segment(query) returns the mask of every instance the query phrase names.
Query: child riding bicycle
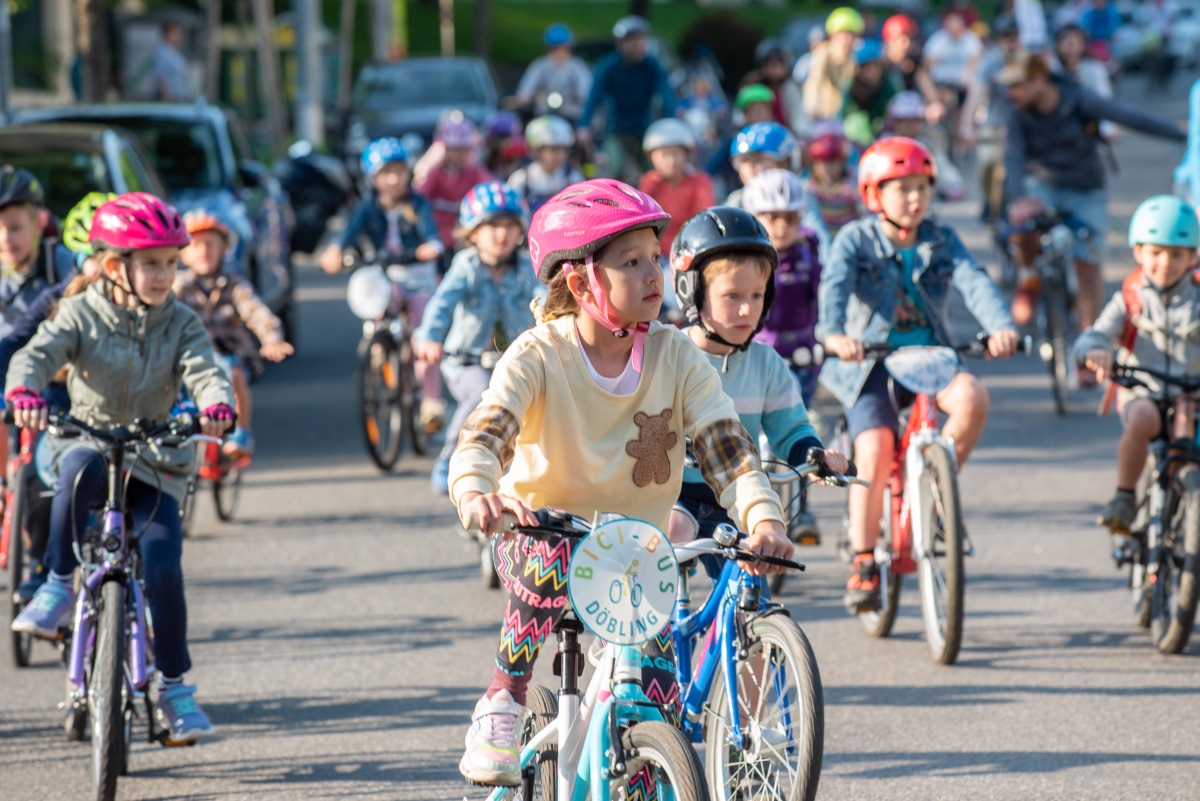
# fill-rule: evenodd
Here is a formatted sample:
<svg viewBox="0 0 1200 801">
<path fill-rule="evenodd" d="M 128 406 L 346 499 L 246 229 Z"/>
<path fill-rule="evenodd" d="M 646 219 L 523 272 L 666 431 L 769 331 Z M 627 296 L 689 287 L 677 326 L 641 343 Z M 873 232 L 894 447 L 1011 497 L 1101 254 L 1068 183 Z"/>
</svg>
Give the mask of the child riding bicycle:
<svg viewBox="0 0 1200 801">
<path fill-rule="evenodd" d="M 233 393 L 197 314 L 175 300 L 172 290 L 180 249 L 190 240 L 182 219 L 171 206 L 146 193 L 129 193 L 99 207 L 89 237 L 103 270 L 103 280 L 90 285 L 84 293 L 61 301 L 58 312 L 14 358 L 8 370 L 6 399 L 18 426 L 45 429 L 48 405 L 39 392 L 63 366 L 69 365 L 68 386 L 74 415 L 101 425 L 131 424 L 139 418 L 161 421 L 168 419 L 181 381 L 201 410 L 202 433 L 218 437 L 234 422 Z M 137 532 L 155 634 L 155 660 L 161 677 L 156 717 L 172 742 L 185 743 L 213 733 L 213 727 L 195 700 L 195 686 L 183 684 L 184 673 L 192 667 L 187 647 L 186 606 L 181 565 L 182 537 L 179 507 L 194 460 L 190 450 L 160 447 L 133 461 L 126 490 L 127 506 Z M 49 541 L 45 555 L 50 577 L 14 622 L 12 629 L 53 640 L 68 621 L 75 602 L 72 575 L 77 564 L 73 547 L 76 535 L 86 530 L 90 508 L 107 497 L 107 478 L 102 457 L 85 445 L 69 452 L 63 459 L 58 487 L 52 503 Z"/>
<path fill-rule="evenodd" d="M 1200 376 L 1200 278 L 1195 273 L 1200 232 L 1195 209 L 1173 196 L 1159 195 L 1143 201 L 1132 216 L 1128 240 L 1138 267 L 1102 311 L 1095 324 L 1083 332 L 1072 347 L 1076 359 L 1104 380 L 1113 372 L 1113 348 L 1118 348 L 1125 364 L 1165 367 L 1172 374 Z M 1135 488 L 1146 461 L 1149 443 L 1160 435 L 1163 422 L 1151 388 L 1141 387 L 1117 391 L 1117 400 L 1123 431 L 1117 447 L 1117 492 L 1105 506 L 1098 522 L 1116 534 L 1129 535 L 1136 509 Z"/>
<path fill-rule="evenodd" d="M 719 374 L 724 392 L 733 399 L 739 418 L 754 442 L 765 432 L 772 451 L 792 466 L 804 465 L 810 448 L 822 449 L 822 443 L 810 421 L 800 392 L 787 364 L 771 346 L 753 339 L 762 329 L 781 293 L 777 280 L 778 255 L 766 228 L 746 210 L 715 206 L 694 216 L 683 224 L 671 250 L 671 266 L 681 310 L 691 325 L 685 332 Z M 698 535 L 709 538 L 717 525 L 731 521 L 698 469 L 685 467 L 683 488 L 671 516 L 670 539 L 676 543 L 688 542 Z M 824 463 L 836 473 L 847 470 L 843 454 L 828 450 Z"/>
<path fill-rule="evenodd" d="M 230 244 L 231 231 L 212 214 L 196 210 L 183 215 L 191 242 L 181 250 L 180 258 L 187 270 L 178 273 L 175 283 L 176 299 L 197 313 L 204 323 L 220 360 L 228 364 L 236 402 L 237 426 L 224 445 L 225 452 L 233 458 L 253 457 L 255 445 L 252 429 L 252 400 L 247 370 L 254 371 L 259 356 L 278 363 L 294 353 L 293 346 L 284 340 L 281 321 L 256 294 L 250 282 L 243 277 L 223 270 L 224 259 Z M 251 331 L 261 345 L 256 350 L 250 336 Z"/>
<path fill-rule="evenodd" d="M 449 271 L 426 308 L 421 324 L 412 334 L 415 353 L 430 365 L 440 365 L 448 389 L 458 406 L 447 430 L 444 446 L 434 466 L 431 479 L 435 493 L 446 495 L 450 460 L 464 421 L 474 411 L 491 379 L 490 365 L 484 363 L 485 353 L 497 354 L 535 323 L 530 304 L 539 290 L 526 250 L 520 249 L 525 234 L 526 212 L 524 203 L 512 188 L 497 181 L 474 186 L 461 203 L 459 236 L 473 245 L 456 253 Z"/>
<path fill-rule="evenodd" d="M 539 279 L 550 287 L 538 324 L 506 349 L 478 408 L 464 424 L 450 468 L 450 492 L 464 525 L 477 524 L 485 534 L 499 533 L 503 512 L 512 512 L 522 524 L 537 525 L 530 508 L 552 505 L 589 519 L 601 511 L 647 520 L 665 531 L 681 487 L 685 433 L 692 438 L 701 473 L 721 503 L 750 535 L 748 549 L 772 556 L 791 556 L 778 498 L 758 463 L 756 444 L 747 435 L 713 368 L 682 331 L 655 323 L 664 294 L 659 241 L 669 217 L 649 196 L 615 180 L 593 180 L 570 186 L 533 215 L 529 248 Z M 518 747 L 526 691 L 541 644 L 565 612 L 570 543 L 513 537 L 494 539 L 495 561 L 510 592 L 490 687 L 477 704 L 460 769 L 468 781 L 513 787 L 520 782 Z M 670 631 L 664 631 L 646 645 L 645 692 L 650 699 L 673 710 L 678 704 Z"/>
<path fill-rule="evenodd" d="M 912 394 L 893 385 L 882 362 L 864 358 L 863 344 L 885 342 L 896 346 L 945 345 L 953 340 L 949 317 L 949 288 L 956 288 L 964 297 L 968 308 L 990 334 L 988 349 L 993 357 L 1007 357 L 1013 353 L 1019 340 L 1000 293 L 951 228 L 926 219 L 937 175 L 932 155 L 921 143 L 900 136 L 882 139 L 862 154 L 858 177 L 860 192 L 873 215 L 845 226 L 836 237 L 821 280 L 817 337 L 837 359 L 825 362 L 820 381 L 843 404 L 859 475 L 872 485 L 851 487 L 849 498 L 850 541 L 856 554 L 844 601 L 851 612 L 873 611 L 880 606 L 879 573 L 873 554 L 880 531 L 883 497 L 891 467 L 898 425 L 898 409 L 911 404 Z M 936 399 L 939 408 L 949 416 L 942 433 L 954 441 L 958 466 L 963 465 L 984 430 L 989 404 L 987 392 L 979 379 L 963 370 Z"/>
</svg>

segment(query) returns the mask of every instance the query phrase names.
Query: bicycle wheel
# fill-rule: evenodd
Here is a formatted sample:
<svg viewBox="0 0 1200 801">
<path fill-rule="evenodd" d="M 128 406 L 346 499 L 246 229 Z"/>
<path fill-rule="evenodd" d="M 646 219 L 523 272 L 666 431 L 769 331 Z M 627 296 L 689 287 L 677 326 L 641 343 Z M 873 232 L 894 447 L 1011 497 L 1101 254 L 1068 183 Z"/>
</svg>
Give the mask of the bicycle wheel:
<svg viewBox="0 0 1200 801">
<path fill-rule="evenodd" d="M 622 735 L 622 742 L 628 755 L 626 773 L 613 789 L 612 798 L 630 801 L 637 799 L 670 799 L 674 801 L 708 801 L 703 772 L 692 745 L 679 730 L 665 723 L 653 721 L 635 724 Z"/>
<path fill-rule="evenodd" d="M 420 412 L 422 397 L 421 386 L 416 377 L 415 366 L 415 357 L 410 341 L 404 341 L 399 352 L 400 403 L 402 411 L 404 438 L 408 440 L 415 456 L 425 456 L 429 450 L 430 436 L 420 421 Z M 429 365 L 427 369 L 440 369 L 433 365 Z"/>
<path fill-rule="evenodd" d="M 188 484 L 180 511 L 181 521 L 182 537 L 190 537 L 195 511 L 198 477 L 193 477 Z"/>
<path fill-rule="evenodd" d="M 358 356 L 362 430 L 369 455 L 380 471 L 390 472 L 398 459 L 402 443 L 403 419 L 399 390 L 400 367 L 397 349 L 389 337 L 377 336 L 361 343 Z"/>
<path fill-rule="evenodd" d="M 802 629 L 789 617 L 776 613 L 749 622 L 750 647 L 748 657 L 737 661 L 737 682 L 742 730 L 747 738 L 745 748 L 731 742 L 728 701 L 725 693 L 724 666 L 716 681 L 706 712 L 706 777 L 715 801 L 752 798 L 767 801 L 810 801 L 815 797 L 822 767 L 824 729 L 823 692 L 815 657 Z"/>
<path fill-rule="evenodd" d="M 88 710 L 90 719 L 93 757 L 93 780 L 94 796 L 97 801 L 114 801 L 116 794 L 116 787 L 123 763 L 125 692 L 124 669 L 126 644 L 125 637 L 125 588 L 119 581 L 111 580 L 101 585 L 95 644 L 88 683 Z"/>
<path fill-rule="evenodd" d="M 238 460 L 234 460 L 221 453 L 219 457 L 221 466 L 218 480 L 212 482 L 213 497 L 217 516 L 223 522 L 229 522 L 233 520 L 241 494 L 243 470 Z"/>
<path fill-rule="evenodd" d="M 884 638 L 890 636 L 898 611 L 902 585 L 902 576 L 894 572 L 890 559 L 880 559 L 880 551 L 890 547 L 893 538 L 892 525 L 892 497 L 890 489 L 885 486 L 883 504 L 883 517 L 881 528 L 880 542 L 876 549 L 877 561 L 880 566 L 880 580 L 882 585 L 886 586 L 886 594 L 883 607 L 877 611 L 860 612 L 857 616 L 861 625 L 866 633 L 873 638 Z"/>
<path fill-rule="evenodd" d="M 493 554 L 490 541 L 484 541 L 479 544 L 480 577 L 481 582 L 485 589 L 494 590 L 500 588 L 500 579 L 495 567 Z"/>
<path fill-rule="evenodd" d="M 1069 353 L 1070 344 L 1068 297 L 1065 289 L 1058 280 L 1051 280 L 1046 282 L 1043 294 L 1044 312 L 1046 316 L 1046 345 L 1050 349 L 1042 355 L 1046 360 L 1050 374 L 1052 395 L 1056 413 L 1065 416 L 1068 407 Z"/>
<path fill-rule="evenodd" d="M 921 505 L 924 511 L 925 540 L 922 552 L 917 554 L 923 614 L 928 642 L 936 663 L 947 665 L 956 661 L 961 642 L 964 594 L 963 536 L 957 485 L 951 456 L 942 445 L 932 444 L 924 450 L 924 468 L 920 481 Z"/>
<path fill-rule="evenodd" d="M 1175 508 L 1163 542 L 1163 555 L 1151 588 L 1151 633 L 1158 650 L 1165 654 L 1179 654 L 1185 649 L 1194 624 L 1200 592 L 1197 573 L 1200 568 L 1200 470 L 1193 465 L 1185 465 L 1174 478 Z"/>
<path fill-rule="evenodd" d="M 555 801 L 557 788 L 558 748 L 556 741 L 539 748 L 533 764 L 535 768 L 531 786 L 527 781 L 513 797 L 517 801 Z M 555 724 L 558 714 L 557 697 L 550 689 L 539 685 L 530 685 L 527 692 L 526 707 L 527 712 L 521 741 L 523 746 L 547 726 Z"/>
<path fill-rule="evenodd" d="M 13 481 L 14 491 L 6 491 L 6 511 L 9 529 L 7 566 L 8 570 L 8 585 L 10 593 L 10 621 L 15 619 L 23 609 L 24 605 L 17 594 L 19 586 L 25 578 L 26 554 L 24 531 L 22 526 L 24 498 L 20 488 L 24 486 L 30 467 L 23 464 L 17 471 Z M 29 666 L 31 659 L 34 638 L 29 634 L 10 631 L 14 667 L 20 668 Z"/>
</svg>

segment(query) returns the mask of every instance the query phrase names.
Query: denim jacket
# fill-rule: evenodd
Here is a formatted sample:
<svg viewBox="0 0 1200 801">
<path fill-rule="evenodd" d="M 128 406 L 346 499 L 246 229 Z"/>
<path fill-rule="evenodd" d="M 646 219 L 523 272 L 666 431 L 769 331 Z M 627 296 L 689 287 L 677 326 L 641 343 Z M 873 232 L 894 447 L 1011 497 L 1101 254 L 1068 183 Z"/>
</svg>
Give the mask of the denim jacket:
<svg viewBox="0 0 1200 801">
<path fill-rule="evenodd" d="M 476 248 L 470 246 L 456 254 L 448 271 L 425 309 L 421 323 L 412 336 L 416 340 L 442 343 L 449 361 L 456 355 L 476 356 L 494 349 L 498 325 L 509 344 L 535 323 L 530 303 L 541 291 L 526 250 L 519 250 L 514 256 L 514 261 L 499 281 L 493 281 L 489 267 L 481 262 Z"/>
<path fill-rule="evenodd" d="M 376 251 L 383 249 L 386 244 L 388 228 L 387 216 L 376 195 L 372 194 L 359 203 L 346 226 L 336 239 L 336 244 L 344 249 L 356 244 L 360 237 L 365 237 Z M 410 199 L 417 219 L 415 223 L 409 221 L 401 214 L 399 232 L 403 252 L 410 253 L 424 243 L 440 243 L 429 202 L 417 193 L 410 191 Z"/>
<path fill-rule="evenodd" d="M 887 341 L 898 299 L 904 291 L 902 280 L 903 262 L 884 232 L 880 218 L 874 215 L 845 225 L 832 242 L 830 259 L 823 268 L 819 290 L 819 315 L 815 334 L 819 342 L 839 333 L 867 343 Z M 935 337 L 941 343 L 952 344 L 954 340 L 949 311 L 951 285 L 963 296 L 969 310 L 988 333 L 1016 327 L 998 289 L 951 228 L 926 219 L 916 231 L 914 278 Z M 876 360 L 869 359 L 856 363 L 832 359 L 824 364 L 819 380 L 844 406 L 854 404 Z"/>
</svg>

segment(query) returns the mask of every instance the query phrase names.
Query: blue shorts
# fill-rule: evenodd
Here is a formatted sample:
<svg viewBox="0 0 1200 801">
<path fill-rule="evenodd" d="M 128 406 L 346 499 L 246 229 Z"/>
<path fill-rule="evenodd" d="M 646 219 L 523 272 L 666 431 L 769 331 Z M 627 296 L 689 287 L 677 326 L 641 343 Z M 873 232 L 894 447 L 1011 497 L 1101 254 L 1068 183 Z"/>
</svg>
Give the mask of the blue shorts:
<svg viewBox="0 0 1200 801">
<path fill-rule="evenodd" d="M 1027 195 L 1038 200 L 1046 207 L 1061 214 L 1068 214 L 1086 226 L 1090 233 L 1090 242 L 1076 237 L 1076 261 L 1093 264 L 1099 264 L 1105 235 L 1108 229 L 1107 192 L 1105 188 L 1083 191 L 1055 187 L 1031 176 L 1026 176 L 1024 182 Z"/>
<path fill-rule="evenodd" d="M 876 428 L 886 428 L 895 432 L 899 432 L 899 416 L 901 411 L 912 405 L 916 397 L 914 393 L 892 380 L 882 361 L 878 361 L 871 370 L 863 387 L 854 404 L 844 408 L 848 430 L 852 440 L 865 431 Z"/>
</svg>

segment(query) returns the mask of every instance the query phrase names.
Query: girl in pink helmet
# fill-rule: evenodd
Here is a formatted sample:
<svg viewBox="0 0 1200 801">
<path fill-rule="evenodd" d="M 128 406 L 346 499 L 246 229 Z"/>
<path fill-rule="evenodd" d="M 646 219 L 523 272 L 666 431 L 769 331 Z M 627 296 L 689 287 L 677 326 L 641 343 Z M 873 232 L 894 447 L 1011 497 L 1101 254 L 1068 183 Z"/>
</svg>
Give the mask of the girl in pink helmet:
<svg viewBox="0 0 1200 801">
<path fill-rule="evenodd" d="M 449 491 L 463 522 L 494 534 L 505 510 L 534 525 L 533 509 L 550 505 L 590 519 L 596 512 L 612 512 L 652 522 L 665 532 L 682 483 L 686 434 L 691 437 L 702 474 L 730 514 L 750 536 L 747 546 L 763 554 L 786 556 L 792 552 L 783 527 L 779 501 L 759 465 L 756 446 L 745 432 L 715 370 L 684 333 L 656 322 L 664 294 L 659 241 L 670 218 L 652 198 L 618 181 L 603 179 L 573 184 L 549 200 L 533 217 L 529 235 L 531 261 L 539 279 L 550 287 L 536 326 L 506 348 L 479 406 L 464 424 L 450 465 Z M 460 770 L 468 780 L 481 784 L 514 786 L 519 783 L 518 741 L 530 673 L 544 640 L 564 611 L 570 547 L 567 541 L 547 542 L 519 537 L 494 539 L 494 560 L 510 593 L 491 683 L 475 709 Z M 646 644 L 645 692 L 673 713 L 678 700 L 669 631 Z"/>
<path fill-rule="evenodd" d="M 104 273 L 82 293 L 62 300 L 55 316 L 42 324 L 33 339 L 13 357 L 8 370 L 6 400 L 18 426 L 45 429 L 48 406 L 40 393 L 64 365 L 69 367 L 67 383 L 73 415 L 104 427 L 131 423 L 140 418 L 161 422 L 169 418 L 181 380 L 202 413 L 203 434 L 220 437 L 234 421 L 232 387 L 216 360 L 204 325 L 196 313 L 176 301 L 172 289 L 181 250 L 190 240 L 183 221 L 173 207 L 146 193 L 128 193 L 104 204 L 95 213 L 88 239 Z M 139 542 L 155 635 L 155 657 L 160 681 L 156 718 L 173 743 L 188 743 L 213 733 L 213 727 L 194 699 L 195 687 L 182 682 L 191 665 L 187 646 L 186 607 L 181 566 L 182 535 L 179 510 L 193 462 L 192 450 L 159 447 L 133 460 L 125 497 Z M 108 480 L 101 456 L 83 445 L 63 457 L 57 491 L 52 502 L 49 540 L 44 558 L 50 576 L 12 626 L 13 630 L 56 640 L 74 605 L 73 572 L 77 564 L 73 550 L 73 533 L 86 530 L 89 510 L 105 501 Z"/>
<path fill-rule="evenodd" d="M 460 204 L 473 186 L 494 180 L 487 168 L 476 161 L 480 135 L 473 123 L 457 110 L 451 110 L 446 114 L 437 127 L 433 144 L 414 169 L 413 188 L 432 204 L 434 221 L 446 254 L 452 254 L 458 245 L 455 236 Z"/>
</svg>

